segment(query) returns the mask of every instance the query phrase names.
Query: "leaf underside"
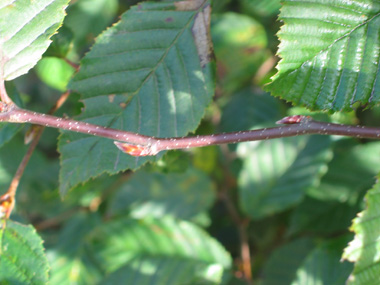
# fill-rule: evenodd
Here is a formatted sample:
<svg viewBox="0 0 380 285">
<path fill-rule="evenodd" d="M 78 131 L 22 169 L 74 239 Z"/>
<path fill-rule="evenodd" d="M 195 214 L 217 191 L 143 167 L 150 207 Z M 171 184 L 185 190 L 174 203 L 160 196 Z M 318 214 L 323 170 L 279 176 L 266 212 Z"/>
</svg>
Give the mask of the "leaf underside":
<svg viewBox="0 0 380 285">
<path fill-rule="evenodd" d="M 0 79 L 11 80 L 20 76 L 26 73 L 36 64 L 48 47 L 50 43 L 50 38 L 57 30 L 61 24 L 65 15 L 65 9 L 69 0 L 41 0 L 37 1 L 23 0 L 3 0 L 0 4 Z"/>
<path fill-rule="evenodd" d="M 380 20 L 380 3 L 368 0 L 330 0 L 324 1 L 316 0 L 298 1 L 284 0 L 279 19 L 285 23 L 278 34 L 281 42 L 278 53 L 281 59 L 277 67 L 278 71 L 267 88 L 273 95 L 278 96 L 297 105 L 304 105 L 311 109 L 340 111 L 341 110 L 350 110 L 361 105 L 374 106 L 380 102 L 380 80 L 378 76 L 380 51 L 380 36 L 379 32 Z"/>
<path fill-rule="evenodd" d="M 85 107 L 80 119 L 88 122 L 137 133 L 159 137 L 182 136 L 196 129 L 213 94 L 212 66 L 207 53 L 211 48 L 209 41 L 200 45 L 200 40 L 208 36 L 199 27 L 199 23 L 204 23 L 203 28 L 207 30 L 207 21 L 209 4 L 206 0 L 198 9 L 186 11 L 177 11 L 174 3 L 144 3 L 134 7 L 122 15 L 120 22 L 100 35 L 92 49 L 82 60 L 80 71 L 73 79 L 69 87 L 81 93 Z M 136 158 L 122 153 L 114 146 L 112 141 L 102 138 L 64 132 L 59 141 L 59 149 L 61 156 L 60 191 L 63 196 L 72 187 L 104 172 L 113 173 L 128 169 L 135 169 L 155 158 Z"/>
</svg>

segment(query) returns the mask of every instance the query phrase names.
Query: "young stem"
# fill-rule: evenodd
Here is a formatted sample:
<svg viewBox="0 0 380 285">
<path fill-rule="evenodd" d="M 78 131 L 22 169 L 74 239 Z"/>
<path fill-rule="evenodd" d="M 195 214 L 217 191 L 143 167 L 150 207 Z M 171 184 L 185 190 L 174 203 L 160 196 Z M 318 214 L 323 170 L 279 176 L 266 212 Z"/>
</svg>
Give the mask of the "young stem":
<svg viewBox="0 0 380 285">
<path fill-rule="evenodd" d="M 61 118 L 21 109 L 14 105 L 10 105 L 0 102 L 0 122 L 21 123 L 30 123 L 50 127 L 73 131 L 86 134 L 108 138 L 115 140 L 118 148 L 125 152 L 138 156 L 151 155 L 155 155 L 163 150 L 180 149 L 213 145 L 235 143 L 249 141 L 265 140 L 277 138 L 311 134 L 348 136 L 359 138 L 365 138 L 380 139 L 380 128 L 347 125 L 328 123 L 317 121 L 305 116 L 295 116 L 287 117 L 276 123 L 285 124 L 286 126 L 277 127 L 209 135 L 188 137 L 159 138 L 105 127 L 85 122 Z"/>
</svg>

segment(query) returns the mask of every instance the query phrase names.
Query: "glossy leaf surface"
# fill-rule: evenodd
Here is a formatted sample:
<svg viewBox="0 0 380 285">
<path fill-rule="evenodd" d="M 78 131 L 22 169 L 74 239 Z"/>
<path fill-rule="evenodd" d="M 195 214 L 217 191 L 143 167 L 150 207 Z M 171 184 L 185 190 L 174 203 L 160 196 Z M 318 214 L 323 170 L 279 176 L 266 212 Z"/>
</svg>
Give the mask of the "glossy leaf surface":
<svg viewBox="0 0 380 285">
<path fill-rule="evenodd" d="M 295 104 L 302 104 L 311 109 L 322 110 L 350 110 L 360 105 L 373 106 L 380 102 L 380 87 L 378 77 L 380 40 L 378 29 L 380 22 L 380 5 L 377 1 L 365 0 L 356 0 L 352 1 L 340 0 L 334 0 L 322 1 L 318 0 L 302 1 L 285 0 L 283 4 L 279 18 L 284 23 L 278 35 L 281 42 L 279 48 L 278 53 L 281 59 L 277 67 L 278 73 L 273 77 L 273 81 L 268 87 L 271 93 Z"/>
</svg>

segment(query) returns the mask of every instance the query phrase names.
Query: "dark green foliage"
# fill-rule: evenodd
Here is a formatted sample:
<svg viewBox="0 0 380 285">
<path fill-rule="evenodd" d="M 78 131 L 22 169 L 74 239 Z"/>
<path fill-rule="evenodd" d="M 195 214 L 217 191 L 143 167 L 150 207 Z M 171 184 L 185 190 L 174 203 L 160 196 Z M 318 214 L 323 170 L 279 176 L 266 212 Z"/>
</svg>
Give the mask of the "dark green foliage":
<svg viewBox="0 0 380 285">
<path fill-rule="evenodd" d="M 5 228 L 0 228 L 0 284 L 11 284 L 215 284 L 246 284 L 241 249 L 249 244 L 253 282 L 263 284 L 379 284 L 379 200 L 380 142 L 333 136 L 301 136 L 194 149 L 170 151 L 155 157 L 133 157 L 120 152 L 109 139 L 65 131 L 60 133 L 46 130 L 25 171 L 18 188 L 16 207 Z M 75 119 L 152 136 L 167 137 L 228 132 L 275 126 L 276 121 L 287 115 L 306 114 L 328 122 L 379 126 L 378 34 L 380 4 L 369 0 L 344 0 L 270 1 L 251 0 L 161 1 L 151 2 L 96 0 L 73 1 L 63 14 L 68 0 L 16 1 L 6 0 L 0 3 L 0 64 L 5 80 L 15 79 L 35 66 L 30 73 L 6 84 L 8 94 L 18 105 L 28 109 L 47 112 L 56 98 L 56 91 L 76 90 L 56 115 L 76 115 Z M 0 194 L 5 192 L 27 148 L 22 142 L 22 125 L 0 123 Z M 203 53 L 198 39 L 207 40 L 207 35 L 194 30 L 200 20 L 212 40 L 214 55 Z M 214 8 L 209 24 L 206 15 L 210 6 Z M 80 64 L 78 73 L 66 60 Z M 280 41 L 279 49 L 274 49 L 276 31 Z M 276 53 L 282 58 L 275 71 Z M 297 106 L 293 107 L 274 96 L 283 98 Z M 301 106 L 314 110 L 327 110 L 331 113 L 313 112 Z M 283 26 L 278 33 L 277 14 Z M 182 4 L 200 4 L 189 8 Z M 364 105 L 368 110 L 355 109 Z"/>
</svg>

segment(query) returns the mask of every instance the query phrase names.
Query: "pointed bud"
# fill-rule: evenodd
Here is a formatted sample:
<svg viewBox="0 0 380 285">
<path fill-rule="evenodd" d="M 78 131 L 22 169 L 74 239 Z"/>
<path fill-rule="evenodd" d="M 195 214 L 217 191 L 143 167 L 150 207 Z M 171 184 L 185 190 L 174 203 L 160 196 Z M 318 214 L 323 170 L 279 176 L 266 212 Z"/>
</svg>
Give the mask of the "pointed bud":
<svg viewBox="0 0 380 285">
<path fill-rule="evenodd" d="M 115 141 L 114 140 L 114 144 L 122 151 L 133 156 L 141 156 L 154 155 L 150 153 L 150 148 L 147 146 L 139 145 L 135 145 L 127 143 L 123 143 Z"/>
</svg>

